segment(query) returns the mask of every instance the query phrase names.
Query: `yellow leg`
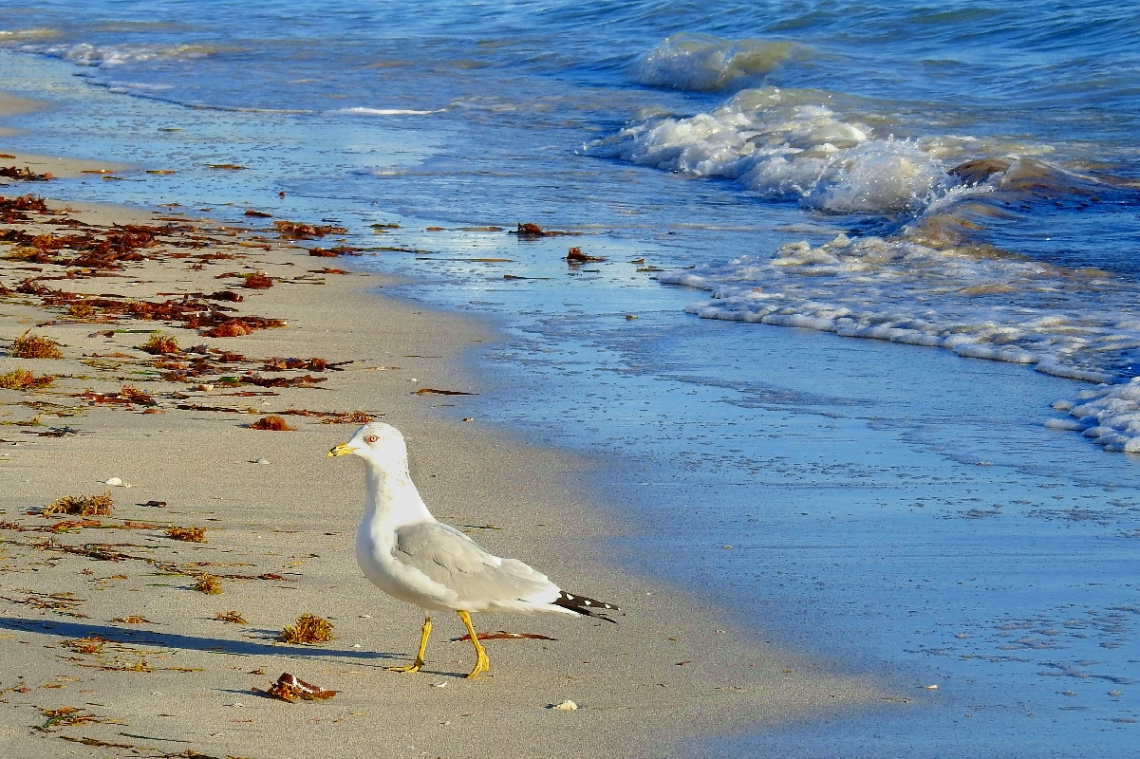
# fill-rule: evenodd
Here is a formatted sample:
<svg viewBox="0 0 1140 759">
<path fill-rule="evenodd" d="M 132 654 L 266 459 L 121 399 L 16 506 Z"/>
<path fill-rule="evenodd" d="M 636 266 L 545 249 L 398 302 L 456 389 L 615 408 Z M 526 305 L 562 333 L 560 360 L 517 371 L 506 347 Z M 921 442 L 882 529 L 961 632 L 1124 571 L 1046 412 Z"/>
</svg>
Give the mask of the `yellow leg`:
<svg viewBox="0 0 1140 759">
<path fill-rule="evenodd" d="M 466 626 L 477 655 L 477 659 L 474 667 L 467 677 L 474 678 L 480 673 L 489 670 L 489 660 L 482 646 L 479 642 L 478 637 L 469 615 L 466 611 L 458 610 L 458 614 Z"/>
<path fill-rule="evenodd" d="M 408 665 L 389 667 L 389 671 L 402 672 L 417 672 L 423 667 L 426 650 L 432 627 L 431 617 L 426 617 L 422 629 L 422 634 L 416 658 L 412 664 Z"/>
</svg>

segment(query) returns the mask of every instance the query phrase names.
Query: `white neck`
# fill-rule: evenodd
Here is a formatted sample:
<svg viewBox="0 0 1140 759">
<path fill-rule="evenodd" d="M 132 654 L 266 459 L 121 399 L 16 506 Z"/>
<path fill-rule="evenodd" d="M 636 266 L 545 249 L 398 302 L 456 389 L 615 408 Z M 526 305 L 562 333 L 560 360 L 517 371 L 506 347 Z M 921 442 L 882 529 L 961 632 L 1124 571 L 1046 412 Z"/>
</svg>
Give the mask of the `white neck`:
<svg viewBox="0 0 1140 759">
<path fill-rule="evenodd" d="M 406 461 L 391 463 L 383 467 L 366 458 L 365 476 L 366 490 L 365 520 L 378 520 L 391 524 L 394 528 L 403 525 L 435 520 L 428 510 L 408 472 Z"/>
</svg>

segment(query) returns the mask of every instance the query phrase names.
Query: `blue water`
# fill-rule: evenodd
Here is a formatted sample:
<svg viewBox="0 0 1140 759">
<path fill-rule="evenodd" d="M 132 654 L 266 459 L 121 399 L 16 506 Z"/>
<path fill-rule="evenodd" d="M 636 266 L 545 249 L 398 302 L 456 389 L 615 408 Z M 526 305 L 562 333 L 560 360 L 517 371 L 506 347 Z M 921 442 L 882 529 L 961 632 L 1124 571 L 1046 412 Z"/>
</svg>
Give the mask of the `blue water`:
<svg viewBox="0 0 1140 759">
<path fill-rule="evenodd" d="M 14 149 L 121 161 L 135 166 L 111 181 L 89 178 L 52 184 L 55 195 L 177 208 L 243 223 L 249 207 L 298 221 L 338 220 L 352 245 L 414 248 L 427 253 L 378 252 L 365 263 L 413 277 L 405 296 L 495 316 L 506 342 L 479 359 L 491 385 L 512 388 L 468 408 L 481 420 L 605 458 L 614 467 L 602 490 L 643 532 L 613 549 L 617 560 L 701 590 L 753 626 L 848 670 L 877 673 L 921 707 L 797 726 L 787 732 L 693 747 L 715 756 L 967 756 L 1128 755 L 1137 741 L 1135 540 L 1140 531 L 1134 455 L 1140 451 L 1140 270 L 1135 253 L 1140 242 L 1140 9 L 1081 1 L 1054 7 L 973 2 L 534 3 L 378 2 L 132 2 L 93 0 L 0 6 L 0 89 L 51 100 L 52 109 L 8 121 L 29 130 L 4 141 Z M 535 241 L 459 228 L 519 222 L 581 233 Z M 562 258 L 571 243 L 605 260 L 571 269 Z M 401 225 L 379 236 L 371 224 Z"/>
</svg>

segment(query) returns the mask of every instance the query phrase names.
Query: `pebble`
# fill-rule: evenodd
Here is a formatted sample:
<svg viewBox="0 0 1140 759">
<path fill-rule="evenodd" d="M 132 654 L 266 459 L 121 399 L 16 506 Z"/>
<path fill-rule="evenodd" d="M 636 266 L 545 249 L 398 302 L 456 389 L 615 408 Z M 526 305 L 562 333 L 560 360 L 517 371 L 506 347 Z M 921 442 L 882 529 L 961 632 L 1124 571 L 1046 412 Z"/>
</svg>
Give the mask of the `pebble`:
<svg viewBox="0 0 1140 759">
<path fill-rule="evenodd" d="M 568 711 L 576 711 L 579 707 L 573 700 L 567 700 L 555 705 L 550 705 L 550 708 L 557 710 Z"/>
</svg>

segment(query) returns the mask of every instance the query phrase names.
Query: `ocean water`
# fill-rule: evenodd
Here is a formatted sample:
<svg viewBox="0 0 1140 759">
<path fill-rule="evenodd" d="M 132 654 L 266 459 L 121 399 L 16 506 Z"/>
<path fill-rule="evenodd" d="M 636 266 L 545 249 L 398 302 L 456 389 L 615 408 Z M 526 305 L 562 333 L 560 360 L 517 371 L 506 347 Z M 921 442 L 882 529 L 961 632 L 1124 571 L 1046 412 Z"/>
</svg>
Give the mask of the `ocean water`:
<svg viewBox="0 0 1140 759">
<path fill-rule="evenodd" d="M 1140 452 L 1140 156 L 1140 10 L 1085 1 L 1054 7 L 974 2 L 562 2 L 297 3 L 58 1 L 0 7 L 0 89 L 48 98 L 53 108 L 9 122 L 29 129 L 6 142 L 19 149 L 121 160 L 136 170 L 56 184 L 52 192 L 150 206 L 161 203 L 242 223 L 249 207 L 298 221 L 337 220 L 370 255 L 359 262 L 412 277 L 401 295 L 494 317 L 506 342 L 478 358 L 490 381 L 512 390 L 469 402 L 477 418 L 605 458 L 615 473 L 604 489 L 644 531 L 614 548 L 617 559 L 703 590 L 753 624 L 843 668 L 883 673 L 913 692 L 913 708 L 693 748 L 716 756 L 868 756 L 872 754 L 1037 757 L 1095 747 L 1101 756 L 1125 756 L 1138 742 L 1135 540 L 1140 533 L 1135 455 Z M 575 234 L 532 240 L 508 234 L 519 221 Z M 571 244 L 598 260 L 571 267 L 564 258 Z"/>
</svg>

